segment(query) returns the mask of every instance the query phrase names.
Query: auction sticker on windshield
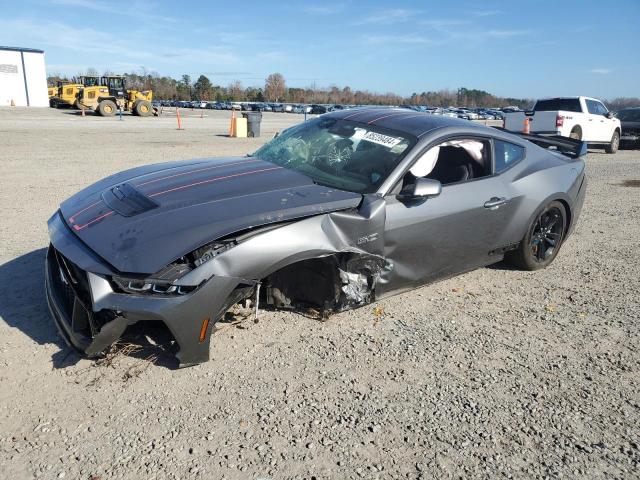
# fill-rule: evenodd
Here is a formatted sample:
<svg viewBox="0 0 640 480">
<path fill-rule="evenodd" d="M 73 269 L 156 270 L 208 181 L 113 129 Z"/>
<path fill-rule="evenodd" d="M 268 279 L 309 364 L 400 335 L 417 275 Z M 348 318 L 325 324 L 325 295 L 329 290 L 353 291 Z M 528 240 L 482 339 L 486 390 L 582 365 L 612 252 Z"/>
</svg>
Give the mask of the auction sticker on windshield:
<svg viewBox="0 0 640 480">
<path fill-rule="evenodd" d="M 369 131 L 364 135 L 362 139 L 367 141 L 381 145 L 386 147 L 390 149 L 399 144 L 403 139 L 385 135 L 371 131 Z"/>
</svg>

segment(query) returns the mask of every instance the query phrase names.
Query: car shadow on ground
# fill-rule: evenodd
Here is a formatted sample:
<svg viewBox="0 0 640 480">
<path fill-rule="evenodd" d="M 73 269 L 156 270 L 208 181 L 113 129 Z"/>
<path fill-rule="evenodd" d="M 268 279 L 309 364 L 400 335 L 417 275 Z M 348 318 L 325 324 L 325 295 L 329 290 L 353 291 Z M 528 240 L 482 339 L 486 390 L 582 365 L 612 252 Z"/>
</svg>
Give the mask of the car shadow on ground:
<svg viewBox="0 0 640 480">
<path fill-rule="evenodd" d="M 52 357 L 53 369 L 66 368 L 76 364 L 84 357 L 66 344 L 58 332 L 48 308 L 45 293 L 45 266 L 46 248 L 40 248 L 0 265 L 0 288 L 2 292 L 0 299 L 0 317 L 9 327 L 18 329 L 39 345 L 55 344 L 59 349 Z M 156 365 L 172 369 L 177 367 L 177 361 L 168 346 L 171 342 L 170 334 L 156 322 L 144 322 L 141 326 L 136 325 L 127 330 L 120 343 L 131 347 L 122 349 L 123 354 L 132 358 L 149 360 Z"/>
<path fill-rule="evenodd" d="M 66 345 L 58 333 L 49 312 L 45 296 L 44 268 L 45 264 L 46 248 L 41 248 L 16 258 L 0 266 L 0 288 L 3 294 L 0 298 L 0 316 L 9 327 L 20 330 L 39 345 L 54 344 L 59 347 L 59 351 L 54 354 L 52 359 L 55 369 L 75 364 L 80 360 L 80 356 L 72 349 Z"/>
<path fill-rule="evenodd" d="M 502 260 L 498 262 L 487 266 L 485 267 L 492 270 L 516 271 L 519 271 L 523 270 L 513 265 L 506 260 Z"/>
</svg>

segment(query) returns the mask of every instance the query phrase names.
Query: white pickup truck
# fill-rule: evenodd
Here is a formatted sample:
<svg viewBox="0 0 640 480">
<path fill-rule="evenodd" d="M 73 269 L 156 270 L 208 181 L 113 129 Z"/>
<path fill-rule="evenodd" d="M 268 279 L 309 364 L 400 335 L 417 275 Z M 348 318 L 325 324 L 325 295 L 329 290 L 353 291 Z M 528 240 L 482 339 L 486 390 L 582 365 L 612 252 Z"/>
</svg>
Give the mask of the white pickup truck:
<svg viewBox="0 0 640 480">
<path fill-rule="evenodd" d="M 537 101 L 531 111 L 507 113 L 504 119 L 504 128 L 511 131 L 524 131 L 525 119 L 529 119 L 530 133 L 544 135 L 559 135 L 584 141 L 590 146 L 604 147 L 607 153 L 615 153 L 619 148 L 621 127 L 620 121 L 612 115 L 600 100 L 582 96 L 578 97 L 565 97 L 541 99 Z"/>
</svg>

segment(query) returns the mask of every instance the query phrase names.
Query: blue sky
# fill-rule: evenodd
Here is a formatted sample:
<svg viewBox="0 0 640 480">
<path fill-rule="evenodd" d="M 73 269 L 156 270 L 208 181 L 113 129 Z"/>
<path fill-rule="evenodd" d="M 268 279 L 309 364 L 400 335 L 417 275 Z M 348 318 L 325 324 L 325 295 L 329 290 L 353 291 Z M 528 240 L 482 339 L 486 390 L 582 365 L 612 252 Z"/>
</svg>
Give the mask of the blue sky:
<svg viewBox="0 0 640 480">
<path fill-rule="evenodd" d="M 282 72 L 289 86 L 336 85 L 381 92 L 391 91 L 406 95 L 427 90 L 463 87 L 484 89 L 500 96 L 527 97 L 579 94 L 607 98 L 640 95 L 640 0 L 487 1 L 318 1 L 241 0 L 237 1 L 92 0 L 3 0 L 0 21 L 0 44 L 45 49 L 49 73 L 76 74 L 90 67 L 117 72 L 145 69 L 172 76 L 206 74 L 214 83 L 225 85 L 238 78 L 245 85 L 261 86 L 269 73 Z"/>
</svg>

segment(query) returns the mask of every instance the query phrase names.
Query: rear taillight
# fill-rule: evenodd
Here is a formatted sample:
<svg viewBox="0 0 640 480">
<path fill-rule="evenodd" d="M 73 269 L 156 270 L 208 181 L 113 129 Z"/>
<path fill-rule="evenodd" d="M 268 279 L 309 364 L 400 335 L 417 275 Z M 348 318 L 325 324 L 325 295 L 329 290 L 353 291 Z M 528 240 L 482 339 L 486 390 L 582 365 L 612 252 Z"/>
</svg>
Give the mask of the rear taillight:
<svg viewBox="0 0 640 480">
<path fill-rule="evenodd" d="M 562 127 L 564 122 L 564 117 L 560 115 L 557 115 L 556 118 L 556 127 Z"/>
</svg>

